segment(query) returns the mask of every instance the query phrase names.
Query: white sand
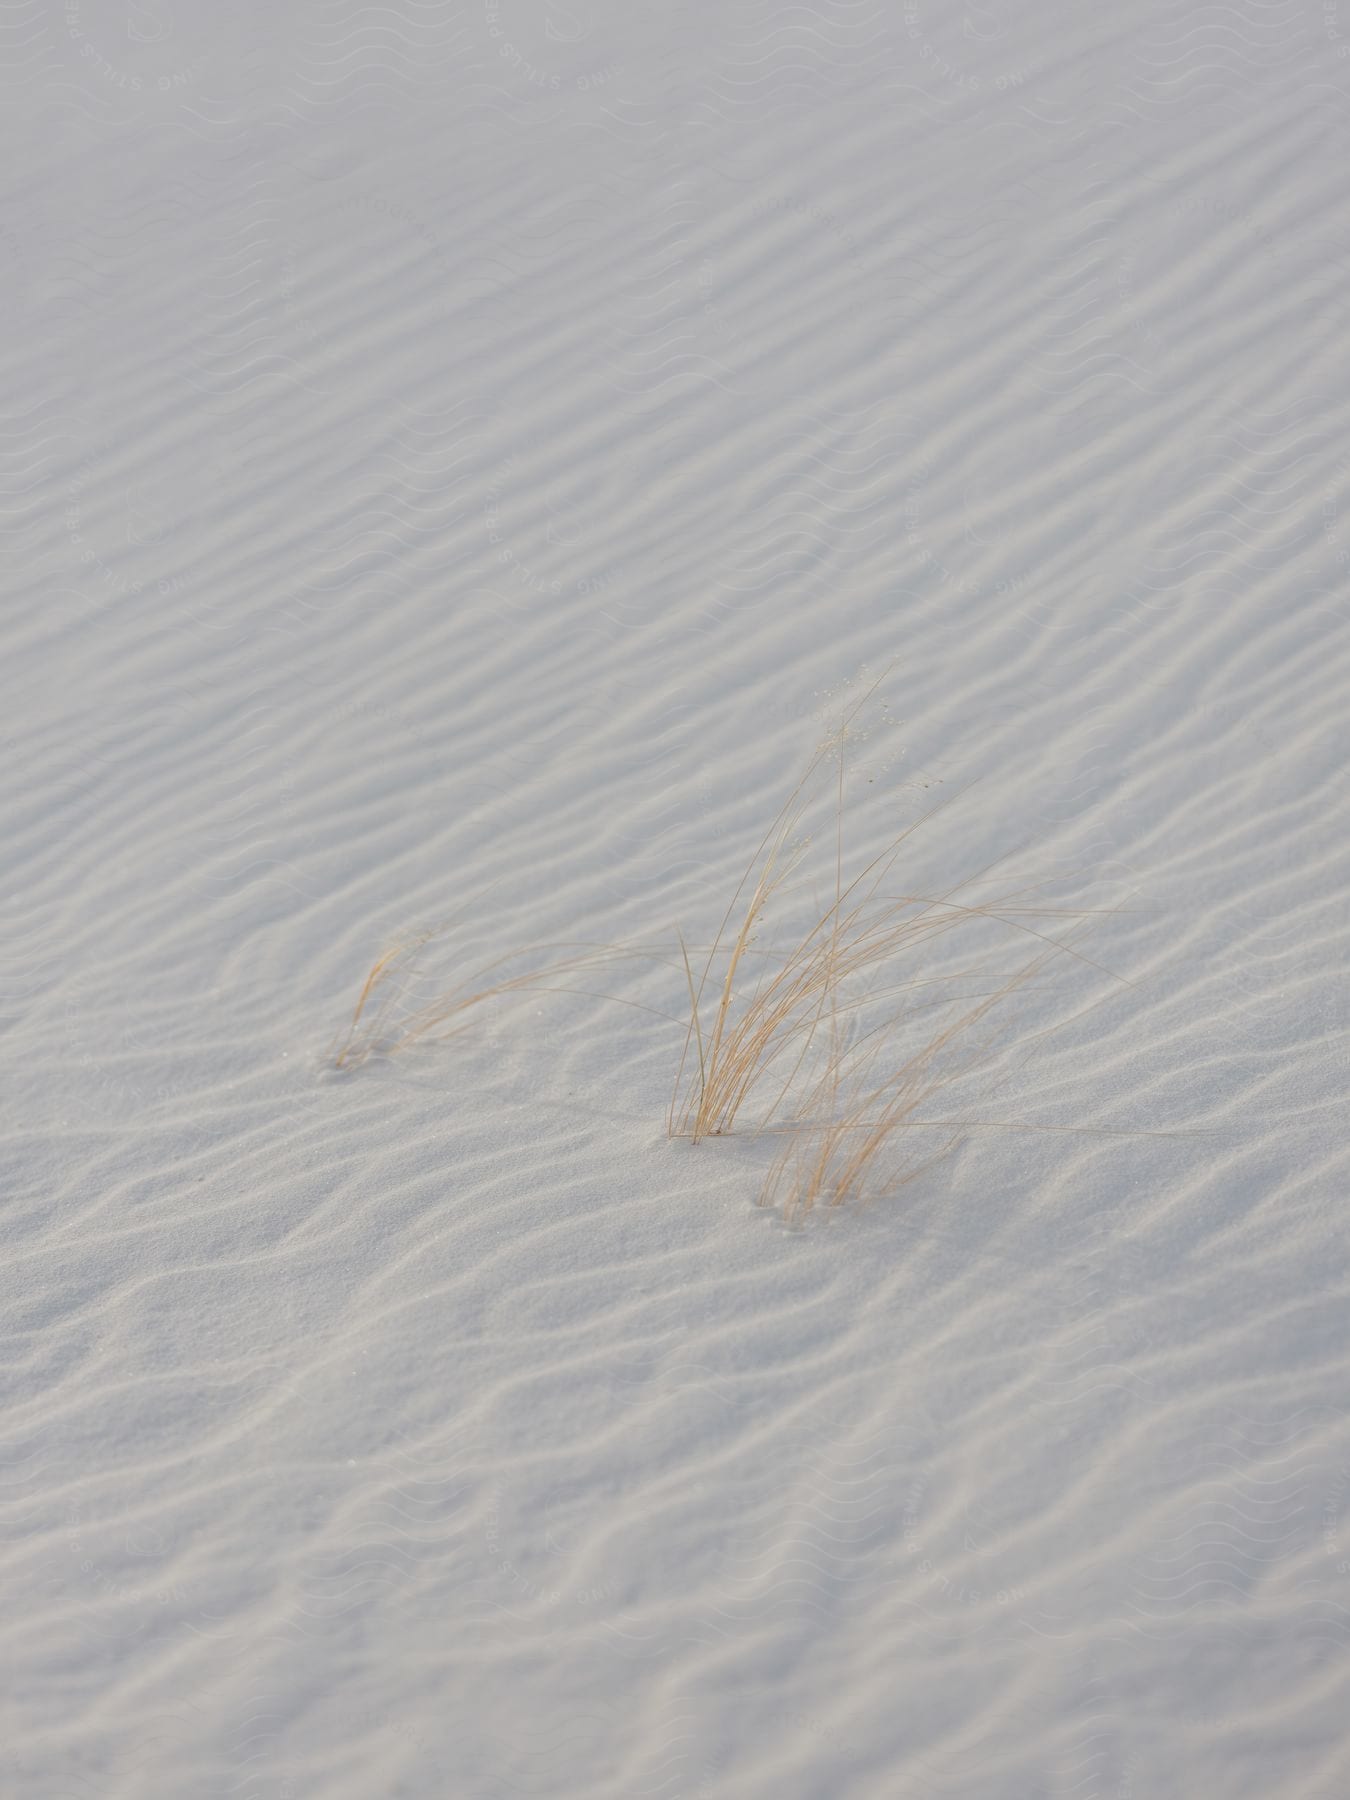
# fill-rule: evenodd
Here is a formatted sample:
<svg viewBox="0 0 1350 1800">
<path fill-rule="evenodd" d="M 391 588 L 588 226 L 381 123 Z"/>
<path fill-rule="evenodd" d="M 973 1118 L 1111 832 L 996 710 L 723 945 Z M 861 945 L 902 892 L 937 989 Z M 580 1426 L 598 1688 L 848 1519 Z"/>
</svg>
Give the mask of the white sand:
<svg viewBox="0 0 1350 1800">
<path fill-rule="evenodd" d="M 4 1367 L 0 1497 L 5 1688 L 0 1793 L 28 1800 L 314 1797 L 1262 1800 L 1343 1796 L 1350 1767 L 1350 1279 L 1346 1139 L 1350 628 L 1350 11 L 1332 1 L 746 4 L 12 0 L 3 10 L 1 542 Z M 1024 1005 L 980 1117 L 1098 1132 L 982 1131 L 890 1202 L 788 1228 L 757 1206 L 764 1145 L 666 1140 L 680 1026 L 612 1001 L 535 994 L 482 1009 L 463 1039 L 337 1074 L 323 1060 L 372 960 L 396 932 L 459 916 L 427 978 L 540 939 L 707 941 L 748 856 L 845 692 L 895 662 L 851 763 L 851 845 L 864 854 L 941 796 L 903 868 L 923 890 L 994 860 L 1106 906 L 1088 949 L 1133 986 L 1066 961 Z M 677 1014 L 680 971 L 635 964 L 589 985 Z"/>
</svg>

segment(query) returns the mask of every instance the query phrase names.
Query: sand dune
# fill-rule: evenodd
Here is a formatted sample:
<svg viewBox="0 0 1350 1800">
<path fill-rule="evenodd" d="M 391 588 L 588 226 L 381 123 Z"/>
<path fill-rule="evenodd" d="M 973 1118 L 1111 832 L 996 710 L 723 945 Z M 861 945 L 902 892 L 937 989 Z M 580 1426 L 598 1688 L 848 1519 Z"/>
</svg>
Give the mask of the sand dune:
<svg viewBox="0 0 1350 1800">
<path fill-rule="evenodd" d="M 1346 1244 L 1350 367 L 1348 363 L 1350 14 L 1315 0 L 1177 5 L 620 5 L 614 0 L 262 4 L 17 2 L 2 9 L 4 370 L 0 391 L 3 1126 L 4 1314 L 0 1518 L 8 1688 L 0 1791 L 28 1800 L 384 1795 L 839 1800 L 1337 1796 L 1350 1763 L 1350 1264 Z M 756 1203 L 773 1146 L 749 1132 L 693 1146 L 664 1131 L 689 1005 L 676 936 L 706 946 L 761 835 L 840 709 L 881 678 L 847 753 L 847 845 L 864 860 L 936 805 L 905 851 L 904 883 L 930 893 L 996 864 L 989 891 L 1032 882 L 1098 915 L 1081 947 L 1017 997 L 984 1066 L 942 1098 L 964 1123 L 960 1147 L 889 1200 L 786 1224 Z M 483 1004 L 462 1036 L 336 1071 L 331 1053 L 373 960 L 402 933 L 433 928 L 406 1003 L 527 945 L 586 940 L 650 951 L 571 987 Z M 830 793 L 784 916 L 830 891 Z M 955 938 L 923 965 L 934 985 L 971 980 Z"/>
</svg>

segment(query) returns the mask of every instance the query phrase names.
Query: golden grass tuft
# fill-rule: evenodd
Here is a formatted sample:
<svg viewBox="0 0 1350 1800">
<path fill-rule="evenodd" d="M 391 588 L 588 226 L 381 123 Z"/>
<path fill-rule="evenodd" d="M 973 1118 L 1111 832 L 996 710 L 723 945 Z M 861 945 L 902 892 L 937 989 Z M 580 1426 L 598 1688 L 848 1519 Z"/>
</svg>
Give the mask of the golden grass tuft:
<svg viewBox="0 0 1350 1800">
<path fill-rule="evenodd" d="M 649 952 L 608 945 L 547 944 L 497 957 L 427 1004 L 404 1004 L 413 976 L 413 958 L 440 931 L 439 927 L 397 943 L 377 957 L 365 980 L 344 1037 L 329 1051 L 335 1068 L 353 1070 L 375 1055 L 392 1056 L 422 1042 L 445 1043 L 467 1024 L 462 1015 L 485 1001 L 515 993 L 562 992 L 586 995 L 590 990 L 552 985 L 562 978 L 602 967 L 618 959 L 650 956 Z M 510 964 L 548 950 L 569 949 L 573 954 L 508 975 L 500 973 Z M 611 995 L 595 996 L 654 1012 L 638 1002 Z"/>
<path fill-rule="evenodd" d="M 879 1081 L 872 1068 L 890 1035 L 884 1031 L 868 1056 L 855 1064 L 851 1050 L 840 1049 L 836 1032 L 822 1072 L 811 1095 L 811 1111 L 794 1124 L 765 1181 L 760 1204 L 779 1207 L 788 1221 L 798 1221 L 822 1203 L 834 1207 L 870 1201 L 914 1180 L 953 1150 L 971 1127 L 958 1121 L 924 1120 L 919 1115 L 924 1105 L 977 1062 L 984 1046 L 971 1047 L 974 1029 L 1049 961 L 1053 951 L 1014 972 L 990 994 L 947 1008 L 951 1016 L 900 1058 Z M 909 1129 L 951 1133 L 917 1161 L 900 1160 L 897 1140 Z"/>
<path fill-rule="evenodd" d="M 798 1218 L 820 1204 L 843 1205 L 911 1179 L 959 1141 L 960 1130 L 917 1165 L 897 1174 L 893 1152 L 901 1132 L 928 1125 L 918 1117 L 922 1105 L 977 1062 L 977 1028 L 1050 961 L 1062 954 L 1101 967 L 1030 921 L 1085 919 L 1087 910 L 1032 904 L 1035 889 L 1020 888 L 991 903 L 971 897 L 976 884 L 988 881 L 992 864 L 936 896 L 891 891 L 895 863 L 914 832 L 942 807 L 931 808 L 846 881 L 843 844 L 845 742 L 863 696 L 813 758 L 751 858 L 698 976 L 681 944 L 690 1015 L 667 1118 L 668 1134 L 698 1141 L 734 1132 L 744 1111 L 753 1112 L 753 1132 L 783 1131 L 787 1140 L 765 1183 L 762 1200 Z M 778 952 L 753 951 L 765 965 L 756 979 L 744 974 L 752 937 L 801 858 L 791 841 L 803 818 L 805 789 L 829 758 L 837 761 L 833 902 Z M 952 1001 L 949 976 L 933 999 L 921 955 L 940 937 L 977 927 L 998 928 L 1039 941 L 1034 958 L 983 995 Z M 936 1006 L 940 1021 L 929 1029 L 922 1021 Z M 886 1011 L 885 1002 L 903 995 L 899 1010 Z"/>
</svg>

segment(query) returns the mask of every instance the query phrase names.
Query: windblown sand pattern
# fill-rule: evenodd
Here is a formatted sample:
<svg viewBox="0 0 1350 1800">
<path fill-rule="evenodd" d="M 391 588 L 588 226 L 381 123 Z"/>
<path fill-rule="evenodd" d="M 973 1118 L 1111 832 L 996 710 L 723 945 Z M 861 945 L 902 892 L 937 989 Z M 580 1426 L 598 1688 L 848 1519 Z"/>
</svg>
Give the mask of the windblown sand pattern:
<svg viewBox="0 0 1350 1800">
<path fill-rule="evenodd" d="M 904 1800 L 1340 1800 L 1350 1765 L 1350 973 L 1350 196 L 1350 7 L 1322 0 L 632 4 L 611 0 L 10 1 L 0 6 L 0 542 L 2 1370 L 0 1540 L 8 1662 L 0 1791 L 19 1800 Z M 834 721 L 882 676 L 848 756 L 843 813 L 850 870 L 905 839 L 896 890 L 1063 907 L 1090 927 L 972 1028 L 981 1049 L 904 1129 L 906 1181 L 835 1208 L 838 1143 L 810 1210 L 760 1205 L 785 1138 L 757 1131 L 773 1081 L 699 1143 L 666 1130 L 696 977 L 757 843 Z M 893 973 L 968 1008 L 1040 954 L 998 932 L 937 932 Z M 835 898 L 829 791 L 742 965 L 779 951 Z M 405 1046 L 337 1057 L 375 959 L 426 934 L 356 1022 L 389 1033 L 483 970 L 497 992 Z"/>
</svg>

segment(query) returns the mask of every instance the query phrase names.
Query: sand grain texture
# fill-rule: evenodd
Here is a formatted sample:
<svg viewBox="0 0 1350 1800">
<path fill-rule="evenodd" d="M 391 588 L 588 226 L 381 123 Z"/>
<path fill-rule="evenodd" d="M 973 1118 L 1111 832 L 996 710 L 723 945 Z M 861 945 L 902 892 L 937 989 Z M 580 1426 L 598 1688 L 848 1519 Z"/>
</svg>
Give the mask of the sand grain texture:
<svg viewBox="0 0 1350 1800">
<path fill-rule="evenodd" d="M 18 0 L 0 10 L 1 288 L 0 979 L 0 1550 L 6 1666 L 0 1792 L 27 1800 L 440 1800 L 1050 1800 L 1333 1800 L 1350 1768 L 1350 1254 L 1348 1250 L 1350 499 L 1350 18 L 1317 0 L 1192 4 L 629 4 Z M 941 795 L 960 794 L 914 837 L 903 880 L 931 892 L 1002 858 L 999 886 L 1050 879 L 1073 904 L 1138 908 L 1097 920 L 1087 947 L 1130 986 L 1072 964 L 1019 998 L 1016 1035 L 968 1114 L 1094 1132 L 978 1131 L 892 1201 L 787 1228 L 755 1204 L 772 1146 L 665 1137 L 687 1003 L 676 933 L 706 944 L 757 841 L 840 704 L 892 665 L 849 766 L 850 851 L 865 859 Z M 668 960 L 606 968 L 599 998 L 511 994 L 455 1041 L 337 1073 L 326 1056 L 375 957 L 400 935 L 450 922 L 420 982 L 541 942 L 649 943 Z"/>
</svg>

